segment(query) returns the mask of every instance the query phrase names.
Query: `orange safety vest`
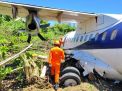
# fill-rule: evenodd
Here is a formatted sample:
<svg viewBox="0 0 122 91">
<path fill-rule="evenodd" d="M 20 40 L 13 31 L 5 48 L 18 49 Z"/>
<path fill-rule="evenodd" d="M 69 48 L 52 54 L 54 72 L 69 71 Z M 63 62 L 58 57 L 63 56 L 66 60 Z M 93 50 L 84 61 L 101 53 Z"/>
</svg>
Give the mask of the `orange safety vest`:
<svg viewBox="0 0 122 91">
<path fill-rule="evenodd" d="M 49 55 L 49 64 L 52 64 L 53 66 L 58 65 L 60 65 L 62 59 L 63 61 L 64 59 L 64 52 L 61 48 L 57 47 L 52 47 L 54 48 L 51 48 Z"/>
</svg>

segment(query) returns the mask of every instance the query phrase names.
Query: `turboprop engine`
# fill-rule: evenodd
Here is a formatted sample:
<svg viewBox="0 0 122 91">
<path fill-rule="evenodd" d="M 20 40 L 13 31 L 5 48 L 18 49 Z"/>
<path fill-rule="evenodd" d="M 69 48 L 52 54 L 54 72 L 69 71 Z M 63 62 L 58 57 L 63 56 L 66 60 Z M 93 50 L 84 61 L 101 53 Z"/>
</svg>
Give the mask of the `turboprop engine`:
<svg viewBox="0 0 122 91">
<path fill-rule="evenodd" d="M 38 36 L 41 40 L 45 41 L 45 38 L 41 35 L 39 31 L 41 27 L 42 28 L 45 28 L 49 26 L 51 24 L 48 24 L 40 25 L 40 19 L 37 15 L 37 11 L 29 11 L 29 14 L 26 18 L 26 29 L 28 33 L 28 37 L 27 42 L 30 43 L 31 39 L 31 35 L 33 35 L 33 34 Z"/>
<path fill-rule="evenodd" d="M 28 13 L 29 13 L 26 18 L 26 30 L 28 33 L 28 37 L 27 41 L 29 44 L 31 40 L 31 36 L 33 35 L 37 35 L 40 39 L 44 41 L 45 39 L 40 33 L 40 31 L 39 33 L 40 28 L 44 28 L 43 29 L 51 25 L 49 24 L 40 25 L 40 18 L 38 16 L 38 10 L 37 9 L 27 8 L 25 9 L 28 9 Z M 16 18 L 18 14 L 18 8 L 17 7 L 13 5 L 12 8 L 12 12 L 13 18 Z"/>
</svg>

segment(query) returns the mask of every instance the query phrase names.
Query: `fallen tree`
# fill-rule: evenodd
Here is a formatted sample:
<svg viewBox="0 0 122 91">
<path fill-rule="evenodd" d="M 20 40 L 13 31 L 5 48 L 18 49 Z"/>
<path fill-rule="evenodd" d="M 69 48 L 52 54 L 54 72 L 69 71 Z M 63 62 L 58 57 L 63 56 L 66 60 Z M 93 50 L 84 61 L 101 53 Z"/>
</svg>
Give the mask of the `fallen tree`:
<svg viewBox="0 0 122 91">
<path fill-rule="evenodd" d="M 22 56 L 24 63 L 24 71 L 26 74 L 26 80 L 29 82 L 31 82 L 31 78 L 34 77 L 39 77 L 39 69 L 35 62 L 34 61 L 34 57 L 33 59 L 29 58 L 31 59 L 27 59 L 26 55 L 24 55 Z"/>
<path fill-rule="evenodd" d="M 52 86 L 49 82 L 47 78 L 43 77 L 45 78 L 42 78 L 40 77 L 39 68 L 36 64 L 35 62 L 36 60 L 34 58 L 30 59 L 32 58 L 27 58 L 25 54 L 21 56 L 23 59 L 22 61 L 24 61 L 24 63 L 23 67 L 19 67 L 11 71 L 9 74 L 12 74 L 10 73 L 14 74 L 14 71 L 16 74 L 17 71 L 22 70 L 25 74 L 26 78 L 24 79 L 23 79 L 22 83 L 25 82 L 23 83 L 27 85 L 23 85 L 24 87 L 29 86 L 33 86 L 40 89 L 47 89 L 52 88 Z M 4 91 L 4 89 L 8 89 L 10 87 L 14 87 L 14 85 L 15 84 L 18 84 L 18 82 L 21 83 L 15 79 L 13 79 L 13 82 L 11 79 L 9 83 L 12 81 L 12 83 L 10 84 L 13 84 L 13 85 L 9 85 L 5 85 L 5 82 L 2 82 L 5 80 L 2 81 L 1 79 L 2 83 L 4 83 L 3 86 L 1 84 L 1 88 L 3 88 L 3 90 Z M 4 87 L 5 86 L 7 87 Z"/>
<path fill-rule="evenodd" d="M 49 82 L 44 78 L 40 78 L 39 67 L 36 65 L 35 60 L 36 62 L 36 58 L 44 60 L 45 63 L 47 60 L 47 56 L 38 55 L 35 59 L 34 57 L 26 58 L 28 57 L 24 54 L 22 53 L 24 53 L 30 48 L 32 48 L 30 47 L 34 44 L 31 44 L 29 45 L 21 51 L 18 53 L 8 58 L 7 59 L 0 62 L 0 67 L 4 66 L 5 65 L 10 62 L 11 62 L 11 60 L 15 59 L 21 55 L 22 59 L 22 60 L 24 63 L 23 67 L 20 67 L 10 71 L 9 74 L 16 72 L 22 69 L 23 69 L 24 72 L 26 76 L 26 82 L 28 82 L 30 84 L 38 84 L 38 87 L 41 88 L 50 88 L 51 86 Z M 0 84 L 0 88 L 2 88 L 2 84 L 1 83 L 2 83 L 2 79 L 0 79 Z"/>
</svg>

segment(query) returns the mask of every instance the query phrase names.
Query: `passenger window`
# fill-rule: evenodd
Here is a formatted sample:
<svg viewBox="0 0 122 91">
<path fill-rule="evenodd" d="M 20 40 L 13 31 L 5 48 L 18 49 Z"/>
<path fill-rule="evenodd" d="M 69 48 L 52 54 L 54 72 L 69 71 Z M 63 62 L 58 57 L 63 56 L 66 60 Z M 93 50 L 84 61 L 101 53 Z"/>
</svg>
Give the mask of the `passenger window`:
<svg viewBox="0 0 122 91">
<path fill-rule="evenodd" d="M 102 36 L 102 37 L 103 42 L 106 38 L 107 32 L 104 32 Z"/>
<path fill-rule="evenodd" d="M 117 34 L 117 30 L 114 30 L 111 35 L 110 40 L 114 40 L 115 39 Z"/>
<path fill-rule="evenodd" d="M 76 42 L 78 42 L 79 38 L 79 36 L 76 37 Z"/>
<path fill-rule="evenodd" d="M 82 41 L 83 37 L 82 35 L 80 38 L 80 43 Z"/>
<path fill-rule="evenodd" d="M 89 39 L 90 41 L 92 39 L 93 35 L 94 34 L 90 34 Z"/>
<path fill-rule="evenodd" d="M 86 35 L 84 41 L 87 41 L 88 35 Z"/>
<path fill-rule="evenodd" d="M 98 32 L 95 36 L 95 42 L 98 38 L 99 34 Z"/>
</svg>

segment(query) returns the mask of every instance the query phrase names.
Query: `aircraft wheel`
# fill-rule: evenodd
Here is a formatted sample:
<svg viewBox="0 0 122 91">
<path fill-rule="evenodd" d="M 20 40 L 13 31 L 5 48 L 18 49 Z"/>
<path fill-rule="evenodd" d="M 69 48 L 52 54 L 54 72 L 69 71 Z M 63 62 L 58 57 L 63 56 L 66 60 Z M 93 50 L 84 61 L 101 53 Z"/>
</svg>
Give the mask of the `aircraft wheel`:
<svg viewBox="0 0 122 91">
<path fill-rule="evenodd" d="M 63 69 L 61 73 L 62 76 L 63 74 L 71 72 L 76 74 L 80 76 L 80 73 L 78 69 L 74 67 L 67 67 Z"/>
<path fill-rule="evenodd" d="M 71 86 L 75 86 L 80 84 L 81 83 L 81 79 L 80 79 L 79 75 L 78 75 L 74 73 L 70 73 L 72 72 L 68 73 L 65 73 L 65 74 L 61 76 L 60 81 L 60 85 L 66 87 Z"/>
</svg>

